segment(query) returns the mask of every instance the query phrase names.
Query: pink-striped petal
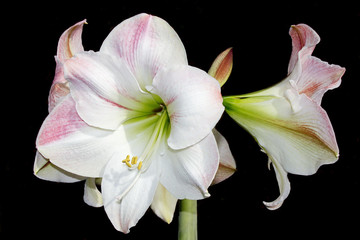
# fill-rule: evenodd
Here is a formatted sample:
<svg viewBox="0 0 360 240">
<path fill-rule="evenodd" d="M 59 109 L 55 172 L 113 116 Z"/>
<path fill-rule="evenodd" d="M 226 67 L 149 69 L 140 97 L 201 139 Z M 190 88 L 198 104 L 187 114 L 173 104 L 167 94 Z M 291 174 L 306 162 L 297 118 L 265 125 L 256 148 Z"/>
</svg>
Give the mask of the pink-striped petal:
<svg viewBox="0 0 360 240">
<path fill-rule="evenodd" d="M 83 26 L 86 22 L 86 20 L 77 23 L 66 30 L 61 36 L 58 43 L 57 54 L 55 58 L 56 64 L 55 76 L 51 87 L 48 101 L 49 103 L 48 110 L 51 111 L 69 92 L 67 81 L 64 77 L 63 68 L 63 64 L 66 60 L 71 58 L 75 54 L 84 51 L 82 44 L 81 36 L 83 28 Z"/>
<path fill-rule="evenodd" d="M 115 55 L 122 58 L 127 62 L 130 69 L 138 81 L 144 91 L 146 86 L 150 86 L 154 77 L 159 69 L 176 64 L 187 64 L 187 59 L 185 49 L 178 35 L 168 23 L 160 18 L 146 14 L 139 14 L 120 23 L 108 36 L 102 44 L 100 51 L 111 55 Z"/>
<path fill-rule="evenodd" d="M 69 59 L 75 55 L 76 53 L 84 51 L 84 49 L 82 45 L 82 41 L 81 37 L 83 28 L 83 25 L 86 24 L 86 19 L 84 20 L 79 22 L 75 24 L 65 31 L 61 36 L 58 43 L 57 54 L 57 56 L 61 62 L 63 62 L 68 59 Z"/>
<path fill-rule="evenodd" d="M 333 89 L 339 86 L 341 82 L 341 78 L 346 70 L 338 65 L 330 65 L 311 55 L 316 45 L 320 40 L 320 39 L 316 32 L 308 26 L 304 24 L 300 24 L 291 27 L 290 32 L 292 38 L 293 50 L 289 65 L 289 74 L 288 79 L 293 80 L 299 93 L 304 93 L 315 102 L 320 105 L 323 96 L 326 91 L 330 89 Z"/>
<path fill-rule="evenodd" d="M 222 98 L 219 83 L 213 78 L 203 71 L 193 67 L 182 65 L 171 68 L 165 69 L 157 74 L 154 80 L 152 89 L 149 89 L 152 93 L 157 94 L 163 101 L 166 106 L 170 118 L 171 126 L 171 131 L 168 140 L 169 146 L 174 149 L 180 149 L 188 147 L 195 144 L 206 137 L 212 130 L 220 118 L 224 110 L 222 103 Z"/>
<path fill-rule="evenodd" d="M 55 165 L 68 172 L 78 175 L 88 177 L 101 177 L 104 168 L 107 162 L 117 148 L 116 142 L 117 136 L 111 131 L 107 131 L 92 127 L 85 123 L 79 116 L 75 108 L 75 102 L 69 93 L 53 110 L 44 121 L 38 135 L 36 143 L 37 148 L 41 155 Z"/>
</svg>

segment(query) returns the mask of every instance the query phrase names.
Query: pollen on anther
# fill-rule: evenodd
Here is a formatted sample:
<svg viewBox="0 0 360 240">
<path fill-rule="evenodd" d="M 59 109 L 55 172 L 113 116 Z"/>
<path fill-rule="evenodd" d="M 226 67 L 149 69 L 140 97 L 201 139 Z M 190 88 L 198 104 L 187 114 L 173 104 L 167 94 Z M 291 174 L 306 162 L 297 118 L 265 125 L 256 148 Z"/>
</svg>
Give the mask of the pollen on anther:
<svg viewBox="0 0 360 240">
<path fill-rule="evenodd" d="M 137 163 L 138 157 L 136 156 L 134 156 L 131 161 L 131 164 L 134 165 Z"/>
<path fill-rule="evenodd" d="M 140 170 L 142 166 L 142 161 L 140 161 L 137 168 L 139 169 L 137 170 Z"/>
<path fill-rule="evenodd" d="M 129 161 L 125 162 L 128 167 L 131 168 L 133 166 L 128 162 Z"/>
<path fill-rule="evenodd" d="M 128 155 L 127 154 L 126 159 L 122 160 L 123 163 L 128 163 L 130 160 L 130 156 Z"/>
</svg>

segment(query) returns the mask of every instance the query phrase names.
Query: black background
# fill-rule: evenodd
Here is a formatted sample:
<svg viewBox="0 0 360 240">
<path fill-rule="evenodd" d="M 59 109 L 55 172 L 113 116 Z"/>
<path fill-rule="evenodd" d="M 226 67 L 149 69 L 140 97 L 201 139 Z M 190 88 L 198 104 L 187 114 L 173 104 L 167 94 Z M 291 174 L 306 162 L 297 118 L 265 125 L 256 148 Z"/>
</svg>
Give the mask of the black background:
<svg viewBox="0 0 360 240">
<path fill-rule="evenodd" d="M 229 47 L 234 47 L 234 68 L 230 78 L 222 90 L 223 96 L 245 93 L 265 88 L 280 81 L 286 76 L 291 50 L 291 41 L 288 31 L 292 24 L 305 23 L 312 27 L 322 38 L 313 55 L 327 62 L 340 65 L 347 69 L 341 87 L 325 94 L 322 105 L 330 117 L 336 134 L 340 151 L 340 160 L 332 165 L 322 166 L 314 176 L 303 176 L 289 175 L 292 191 L 280 210 L 270 211 L 263 206 L 262 201 L 273 201 L 278 195 L 278 188 L 274 172 L 267 169 L 267 159 L 251 136 L 242 129 L 225 114 L 216 128 L 227 138 L 239 169 L 229 180 L 209 188 L 212 197 L 198 202 L 198 223 L 199 239 L 245 239 L 257 237 L 287 238 L 305 236 L 319 236 L 326 237 L 338 234 L 357 237 L 360 224 L 359 187 L 360 155 L 359 115 L 360 47 L 360 11 L 355 2 L 351 4 L 341 1 L 334 3 L 291 1 L 278 3 L 242 2 L 215 1 L 168 1 L 163 3 L 131 1 L 108 2 L 104 1 L 65 2 L 20 4 L 15 3 L 3 8 L 3 15 L 7 15 L 2 24 L 3 51 L 2 58 L 7 63 L 2 68 L 2 101 L 4 124 L 3 156 L 1 160 L 0 231 L 16 234 L 25 234 L 30 237 L 47 236 L 52 239 L 64 234 L 70 239 L 92 239 L 101 234 L 105 236 L 101 239 L 142 239 L 149 237 L 156 239 L 177 239 L 178 210 L 171 225 L 162 222 L 150 209 L 128 235 L 115 231 L 103 209 L 90 208 L 82 201 L 83 183 L 65 184 L 49 182 L 38 179 L 32 173 L 36 135 L 47 114 L 47 96 L 54 74 L 57 42 L 62 32 L 78 21 L 86 19 L 89 24 L 84 27 L 83 44 L 86 50 L 98 50 L 107 34 L 120 22 L 139 13 L 144 12 L 164 18 L 176 31 L 186 47 L 189 64 L 207 71 L 217 54 Z"/>
</svg>

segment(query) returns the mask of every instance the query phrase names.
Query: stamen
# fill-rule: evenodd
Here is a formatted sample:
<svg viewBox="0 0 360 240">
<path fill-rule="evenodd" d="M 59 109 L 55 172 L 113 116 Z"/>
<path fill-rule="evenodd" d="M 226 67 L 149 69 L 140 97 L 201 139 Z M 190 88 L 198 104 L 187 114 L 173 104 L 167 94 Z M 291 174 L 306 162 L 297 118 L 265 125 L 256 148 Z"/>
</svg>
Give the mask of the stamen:
<svg viewBox="0 0 360 240">
<path fill-rule="evenodd" d="M 144 162 L 140 161 L 137 168 L 138 168 L 139 172 L 141 168 L 142 167 L 142 163 Z"/>
<path fill-rule="evenodd" d="M 131 168 L 132 168 L 132 166 L 128 161 L 126 162 L 125 162 L 128 167 Z"/>
<path fill-rule="evenodd" d="M 138 157 L 136 156 L 135 155 L 132 159 L 131 164 L 134 165 L 137 163 Z"/>
<path fill-rule="evenodd" d="M 122 160 L 123 163 L 126 163 L 130 161 L 130 155 L 128 155 L 127 154 L 126 159 Z"/>
<path fill-rule="evenodd" d="M 132 157 L 131 162 L 130 159 L 130 155 L 127 155 L 125 159 L 121 161 L 123 162 L 121 163 L 125 163 L 127 166 L 127 167 L 131 169 L 131 170 L 137 168 L 139 170 L 140 170 L 142 166 L 142 162 L 141 160 L 138 164 L 138 157 L 136 156 Z"/>
</svg>

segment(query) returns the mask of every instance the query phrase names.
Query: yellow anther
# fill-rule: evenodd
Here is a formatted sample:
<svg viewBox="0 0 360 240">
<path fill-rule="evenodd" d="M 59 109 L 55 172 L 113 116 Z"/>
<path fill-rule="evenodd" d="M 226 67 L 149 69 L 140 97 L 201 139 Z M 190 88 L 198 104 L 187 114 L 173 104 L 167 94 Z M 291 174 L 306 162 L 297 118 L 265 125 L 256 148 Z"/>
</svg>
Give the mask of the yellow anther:
<svg viewBox="0 0 360 240">
<path fill-rule="evenodd" d="M 126 159 L 122 160 L 123 163 L 128 163 L 130 160 L 130 156 L 128 155 L 127 154 Z"/>
<path fill-rule="evenodd" d="M 137 169 L 140 170 L 142 166 L 142 161 L 140 161 L 138 165 Z"/>
<path fill-rule="evenodd" d="M 132 166 L 129 161 L 127 161 L 125 162 L 128 167 L 131 168 Z"/>
<path fill-rule="evenodd" d="M 132 158 L 131 163 L 133 165 L 135 165 L 137 163 L 138 157 L 136 156 Z"/>
</svg>

